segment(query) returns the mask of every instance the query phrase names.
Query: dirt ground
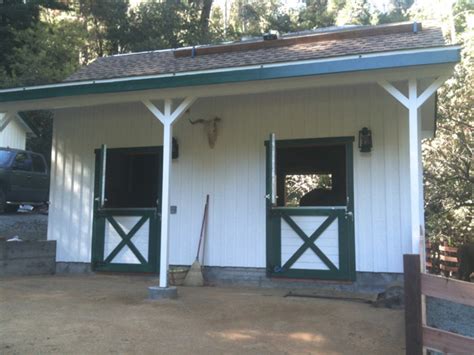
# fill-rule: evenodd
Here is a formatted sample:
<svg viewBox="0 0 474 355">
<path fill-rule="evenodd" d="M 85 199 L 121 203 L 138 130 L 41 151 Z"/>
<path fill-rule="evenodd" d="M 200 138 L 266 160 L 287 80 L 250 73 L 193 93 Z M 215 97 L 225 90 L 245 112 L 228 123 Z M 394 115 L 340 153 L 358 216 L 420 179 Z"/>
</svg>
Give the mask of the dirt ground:
<svg viewBox="0 0 474 355">
<path fill-rule="evenodd" d="M 44 214 L 32 212 L 17 212 L 19 213 L 1 214 L 0 217 L 0 238 L 8 239 L 17 236 L 23 240 L 47 240 L 47 228 L 48 216 Z"/>
<path fill-rule="evenodd" d="M 147 300 L 147 287 L 157 281 L 148 277 L 93 275 L 89 276 L 52 276 L 5 278 L 0 280 L 0 354 L 109 354 L 335 354 L 404 354 L 403 312 L 399 310 L 377 309 L 367 304 L 347 301 L 306 298 L 282 297 L 288 292 L 283 290 L 204 287 L 206 288 L 179 288 L 179 300 L 153 301 Z"/>
</svg>

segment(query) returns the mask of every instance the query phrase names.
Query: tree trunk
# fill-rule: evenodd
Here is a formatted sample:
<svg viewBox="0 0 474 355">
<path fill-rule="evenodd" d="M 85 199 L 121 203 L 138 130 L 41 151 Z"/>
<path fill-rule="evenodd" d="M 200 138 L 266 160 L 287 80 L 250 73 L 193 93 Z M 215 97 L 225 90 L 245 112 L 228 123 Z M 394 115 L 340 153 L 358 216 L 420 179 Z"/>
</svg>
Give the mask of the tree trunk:
<svg viewBox="0 0 474 355">
<path fill-rule="evenodd" d="M 209 21 L 213 0 L 203 0 L 202 4 L 200 20 L 201 40 L 202 41 L 208 41 L 209 27 Z"/>
</svg>

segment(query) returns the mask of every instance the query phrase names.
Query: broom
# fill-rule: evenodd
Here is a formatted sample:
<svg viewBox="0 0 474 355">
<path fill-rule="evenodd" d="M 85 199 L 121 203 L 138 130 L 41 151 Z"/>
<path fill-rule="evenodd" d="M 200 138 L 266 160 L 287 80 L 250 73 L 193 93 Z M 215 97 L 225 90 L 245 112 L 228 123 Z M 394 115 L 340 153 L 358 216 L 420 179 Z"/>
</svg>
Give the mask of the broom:
<svg viewBox="0 0 474 355">
<path fill-rule="evenodd" d="M 209 196 L 207 194 L 202 223 L 200 236 L 196 258 L 186 276 L 184 282 L 184 286 L 204 286 L 204 279 L 202 273 L 202 267 L 199 261 L 200 250 L 204 237 L 207 218 L 209 200 Z"/>
</svg>

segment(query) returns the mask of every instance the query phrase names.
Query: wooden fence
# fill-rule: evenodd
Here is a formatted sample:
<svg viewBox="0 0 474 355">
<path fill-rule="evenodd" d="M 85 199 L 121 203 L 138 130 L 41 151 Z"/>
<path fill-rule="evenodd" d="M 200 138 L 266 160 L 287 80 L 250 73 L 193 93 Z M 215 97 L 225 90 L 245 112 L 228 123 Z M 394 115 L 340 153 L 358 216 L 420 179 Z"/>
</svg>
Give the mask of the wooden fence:
<svg viewBox="0 0 474 355">
<path fill-rule="evenodd" d="M 444 277 L 427 274 L 420 272 L 420 255 L 404 255 L 404 265 L 405 307 L 406 341 L 406 353 L 410 355 L 418 355 L 423 353 L 423 347 L 447 353 L 453 353 L 470 354 L 474 352 L 474 338 L 464 336 L 444 330 L 433 328 L 426 325 L 423 317 L 424 309 L 424 303 L 421 296 L 429 296 L 474 307 L 474 284 Z"/>
<path fill-rule="evenodd" d="M 426 243 L 426 267 L 428 272 L 434 274 L 439 274 L 443 275 L 447 277 L 451 277 L 457 275 L 458 271 L 458 263 L 459 261 L 457 256 L 458 252 L 458 248 L 454 247 L 450 247 L 446 241 L 438 243 L 432 243 L 428 240 Z"/>
</svg>

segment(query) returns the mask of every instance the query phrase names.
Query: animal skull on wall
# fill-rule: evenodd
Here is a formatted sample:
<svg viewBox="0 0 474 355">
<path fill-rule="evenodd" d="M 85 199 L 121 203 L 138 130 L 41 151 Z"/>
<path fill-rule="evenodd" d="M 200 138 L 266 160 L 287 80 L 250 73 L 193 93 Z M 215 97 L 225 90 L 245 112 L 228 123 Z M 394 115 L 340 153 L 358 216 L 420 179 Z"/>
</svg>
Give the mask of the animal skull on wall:
<svg viewBox="0 0 474 355">
<path fill-rule="evenodd" d="M 194 120 L 194 121 L 189 118 L 189 122 L 194 125 L 194 124 L 201 123 L 203 124 L 205 134 L 207 134 L 208 142 L 211 149 L 214 148 L 217 139 L 218 133 L 218 124 L 221 120 L 220 118 L 216 117 L 215 118 L 206 120 L 204 119 L 200 119 Z"/>
</svg>

